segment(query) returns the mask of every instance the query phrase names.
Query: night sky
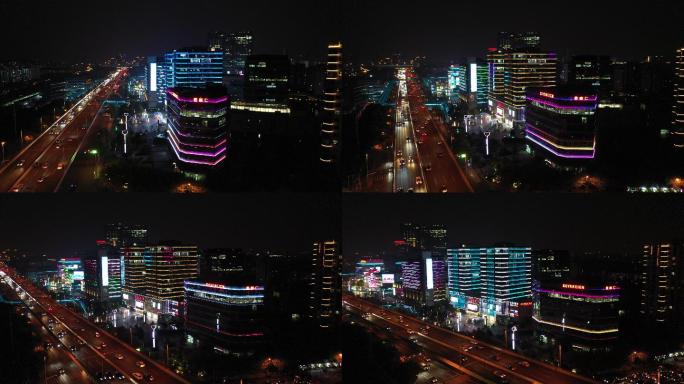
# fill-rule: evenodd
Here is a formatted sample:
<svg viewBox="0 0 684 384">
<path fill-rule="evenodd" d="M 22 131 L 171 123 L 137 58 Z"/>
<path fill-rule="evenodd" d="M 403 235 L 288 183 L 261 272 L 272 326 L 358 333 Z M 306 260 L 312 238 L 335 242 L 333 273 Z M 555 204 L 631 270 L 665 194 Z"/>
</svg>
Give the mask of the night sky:
<svg viewBox="0 0 684 384">
<path fill-rule="evenodd" d="M 347 11 L 354 16 L 355 24 L 348 26 L 348 34 L 354 38 L 348 39 L 347 53 L 361 57 L 373 57 L 401 52 L 407 56 L 426 55 L 439 60 L 448 60 L 471 56 L 485 56 L 487 47 L 496 47 L 497 31 L 538 31 L 542 37 L 542 48 L 555 51 L 560 54 L 605 54 L 639 59 L 646 55 L 674 55 L 675 50 L 684 43 L 684 1 L 656 0 L 634 3 L 612 0 L 541 1 L 537 0 L 507 1 L 495 0 L 481 1 L 427 0 L 417 1 L 400 0 L 390 1 L 346 0 Z"/>
<path fill-rule="evenodd" d="M 541 248 L 563 249 L 573 251 L 639 252 L 643 242 L 665 240 L 684 239 L 684 200 L 680 196 L 609 194 L 495 194 L 422 196 L 418 195 L 345 195 L 343 202 L 343 248 L 345 256 L 352 258 L 355 252 L 365 255 L 372 255 L 391 248 L 393 240 L 401 239 L 399 226 L 403 222 L 414 222 L 420 224 L 443 224 L 447 226 L 448 246 L 455 246 L 463 243 L 474 246 L 484 246 L 505 242 Z"/>
<path fill-rule="evenodd" d="M 469 56 L 483 56 L 488 48 L 496 45 L 497 31 L 538 31 L 542 36 L 542 47 L 563 54 L 597 53 L 639 59 L 646 55 L 671 55 L 684 41 L 684 6 L 682 1 L 654 0 L 636 5 L 614 0 L 578 0 L 562 2 L 532 0 L 518 1 L 491 0 L 487 2 L 442 0 L 407 1 L 355 0 L 251 0 L 245 1 L 199 0 L 186 1 L 138 0 L 98 1 L 80 0 L 54 1 L 0 0 L 0 32 L 4 38 L 0 59 L 59 60 L 73 61 L 106 58 L 122 52 L 132 55 L 154 55 L 170 49 L 206 44 L 208 32 L 214 28 L 228 31 L 250 29 L 254 32 L 257 53 L 287 53 L 293 56 L 322 57 L 327 42 L 341 38 L 345 43 L 345 56 L 350 60 L 365 60 L 398 52 L 407 56 L 426 55 L 438 60 L 451 60 Z"/>
<path fill-rule="evenodd" d="M 104 238 L 105 224 L 117 222 L 147 224 L 151 240 L 174 240 L 197 245 L 202 248 L 221 247 L 248 248 L 279 251 L 310 251 L 313 240 L 340 239 L 339 198 L 333 195 L 301 194 L 254 194 L 233 195 L 105 194 L 0 195 L 0 249 L 14 247 L 36 254 L 61 257 L 95 249 L 95 241 Z"/>
<path fill-rule="evenodd" d="M 236 1 L 216 0 L 128 0 L 106 1 L 78 0 L 57 1 L 53 0 L 30 1 L 22 0 L 0 0 L 0 34 L 4 37 L 0 56 L 0 60 L 16 58 L 23 59 L 76 61 L 89 58 L 98 59 L 109 57 L 122 52 L 132 55 L 155 55 L 171 49 L 207 44 L 208 31 L 215 29 L 228 31 L 251 30 L 255 37 L 256 53 L 287 53 L 295 56 L 299 54 L 322 57 L 329 39 L 339 30 L 340 3 L 335 0 L 307 0 L 285 1 L 261 0 Z"/>
</svg>

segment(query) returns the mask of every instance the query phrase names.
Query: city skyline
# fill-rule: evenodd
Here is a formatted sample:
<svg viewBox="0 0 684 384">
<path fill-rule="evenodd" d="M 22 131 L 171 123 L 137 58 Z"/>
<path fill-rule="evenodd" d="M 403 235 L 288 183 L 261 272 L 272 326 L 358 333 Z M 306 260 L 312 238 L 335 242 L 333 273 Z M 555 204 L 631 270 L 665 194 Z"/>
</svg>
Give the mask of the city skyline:
<svg viewBox="0 0 684 384">
<path fill-rule="evenodd" d="M 22 251 L 58 257 L 69 257 L 78 252 L 95 250 L 96 241 L 105 238 L 105 225 L 120 222 L 131 225 L 147 225 L 151 242 L 175 241 L 196 245 L 201 249 L 228 247 L 265 250 L 298 252 L 309 251 L 314 241 L 339 239 L 339 224 L 336 219 L 337 213 L 337 196 L 321 195 L 313 199 L 307 195 L 273 195 L 249 194 L 224 196 L 220 195 L 209 195 L 200 197 L 164 194 L 137 194 L 134 199 L 124 194 L 112 194 L 103 202 L 98 194 L 64 195 L 46 195 L 19 197 L 7 195 L 0 198 L 0 215 L 4 219 L 0 225 L 0 230 L 3 234 L 0 249 L 16 248 Z M 36 221 L 37 212 L 47 212 L 40 220 Z M 182 212 L 182 216 L 177 216 L 177 212 Z M 61 224 L 55 226 L 55 220 Z"/>
<path fill-rule="evenodd" d="M 394 241 L 401 238 L 400 223 L 411 222 L 421 225 L 441 224 L 447 227 L 447 247 L 455 248 L 463 244 L 470 246 L 492 246 L 503 243 L 542 249 L 570 250 L 575 252 L 590 251 L 619 252 L 638 254 L 643 244 L 653 241 L 668 241 L 681 238 L 684 220 L 678 212 L 684 211 L 684 203 L 681 199 L 655 196 L 637 199 L 628 195 L 609 195 L 591 196 L 580 194 L 488 194 L 476 196 L 461 195 L 456 197 L 434 196 L 427 200 L 405 195 L 394 195 L 377 198 L 370 196 L 345 195 L 343 201 L 343 221 L 342 228 L 345 244 L 345 261 L 352 262 L 357 256 L 370 256 L 390 249 Z"/>
</svg>

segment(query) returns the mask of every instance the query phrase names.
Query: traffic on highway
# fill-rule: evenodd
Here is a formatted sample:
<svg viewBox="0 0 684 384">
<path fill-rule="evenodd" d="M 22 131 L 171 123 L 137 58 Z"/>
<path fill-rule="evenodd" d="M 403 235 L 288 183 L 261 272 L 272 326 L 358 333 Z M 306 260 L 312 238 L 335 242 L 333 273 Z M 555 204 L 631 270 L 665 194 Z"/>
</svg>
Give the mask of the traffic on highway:
<svg viewBox="0 0 684 384">
<path fill-rule="evenodd" d="M 82 382 L 114 383 L 119 382 L 144 383 L 154 382 L 186 384 L 190 383 L 162 365 L 150 359 L 73 311 L 53 300 L 29 281 L 6 266 L 0 266 L 0 281 L 11 288 L 26 309 L 26 315 L 39 330 L 44 341 L 43 347 L 47 350 L 50 363 L 50 372 L 46 372 L 46 377 L 51 377 L 65 383 Z"/>
<path fill-rule="evenodd" d="M 103 104 L 112 94 L 118 91 L 122 81 L 127 75 L 127 68 L 122 68 L 112 74 L 74 105 L 52 125 L 22 150 L 11 160 L 5 163 L 0 169 L 0 191 L 7 192 L 55 192 L 60 189 L 61 184 L 81 145 Z"/>
<path fill-rule="evenodd" d="M 388 332 L 398 336 L 407 338 L 430 354 L 438 355 L 451 367 L 465 373 L 482 382 L 498 384 L 511 383 L 520 383 L 597 384 L 597 382 L 570 372 L 523 356 L 516 353 L 419 320 L 401 313 L 384 308 L 355 296 L 345 295 L 343 299 L 343 306 L 346 311 L 362 316 L 369 321 L 380 324 Z"/>
</svg>

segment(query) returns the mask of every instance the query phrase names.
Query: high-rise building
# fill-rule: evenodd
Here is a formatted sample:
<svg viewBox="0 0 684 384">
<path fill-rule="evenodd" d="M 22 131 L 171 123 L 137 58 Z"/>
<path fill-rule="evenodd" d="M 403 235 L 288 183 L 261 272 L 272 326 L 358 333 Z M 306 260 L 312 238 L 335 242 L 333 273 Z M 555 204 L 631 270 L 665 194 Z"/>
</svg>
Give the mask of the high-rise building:
<svg viewBox="0 0 684 384">
<path fill-rule="evenodd" d="M 328 328 L 335 327 L 338 323 L 341 310 L 341 255 L 339 243 L 333 240 L 329 241 L 314 242 L 313 247 L 311 265 L 309 304 L 309 318 L 321 328 Z"/>
<path fill-rule="evenodd" d="M 84 272 L 84 292 L 89 299 L 101 304 L 114 303 L 122 299 L 121 268 L 120 258 L 118 249 L 114 248 L 105 241 L 97 241 L 97 251 L 94 257 L 88 257 L 83 260 Z"/>
<path fill-rule="evenodd" d="M 264 303 L 265 287 L 256 284 L 248 285 L 235 281 L 231 283 L 227 282 L 209 282 L 202 280 L 189 280 L 184 282 L 185 300 L 185 320 L 187 330 L 202 341 L 208 340 L 216 347 L 236 353 L 264 341 L 264 337 L 266 330 L 266 312 Z"/>
<path fill-rule="evenodd" d="M 677 328 L 684 332 L 684 244 L 676 242 L 664 242 L 647 244 L 643 246 L 643 251 L 639 262 L 640 316 L 647 322 L 658 327 Z"/>
<path fill-rule="evenodd" d="M 562 250 L 541 249 L 532 251 L 532 279 L 538 282 L 558 282 L 569 277 L 571 270 L 570 265 L 571 265 L 569 252 Z"/>
<path fill-rule="evenodd" d="M 502 246 L 486 248 L 460 248 L 447 250 L 448 289 L 449 301 L 454 307 L 484 314 L 489 316 L 506 315 L 513 317 L 518 316 L 519 306 L 531 303 L 532 294 L 531 267 L 531 248 L 523 247 Z"/>
<path fill-rule="evenodd" d="M 208 83 L 223 84 L 224 61 L 223 52 L 210 52 L 203 48 L 191 48 L 182 50 L 175 50 L 160 57 L 148 59 L 148 80 L 149 86 L 148 91 L 155 93 L 158 103 L 165 103 L 167 88 L 178 87 L 204 87 Z M 156 85 L 154 82 L 156 76 Z"/>
<path fill-rule="evenodd" d="M 450 67 L 449 88 L 454 87 L 457 93 L 457 98 L 464 102 L 468 107 L 469 111 L 474 112 L 484 111 L 487 109 L 489 93 L 489 68 L 486 62 L 473 57 L 468 59 L 466 65 L 455 65 Z"/>
<path fill-rule="evenodd" d="M 584 88 L 593 88 L 602 97 L 608 96 L 613 86 L 613 71 L 611 59 L 607 56 L 585 55 L 571 57 L 569 68 L 569 73 L 568 84 L 576 86 L 580 86 Z"/>
<path fill-rule="evenodd" d="M 432 252 L 428 251 L 422 251 L 418 257 L 414 257 L 401 263 L 401 274 L 403 297 L 406 304 L 418 307 L 429 307 L 446 302 L 447 284 L 447 266 L 446 261 L 442 258 L 434 258 Z"/>
<path fill-rule="evenodd" d="M 148 231 L 146 226 L 140 225 L 132 225 L 121 223 L 115 223 L 113 224 L 107 224 L 105 231 L 105 240 L 112 246 L 118 248 L 123 248 L 131 246 L 145 246 L 148 242 Z"/>
<path fill-rule="evenodd" d="M 154 245 L 156 246 L 136 247 L 129 247 L 123 250 L 125 270 L 123 299 L 129 307 L 143 312 L 153 320 L 160 314 L 179 315 L 179 307 L 185 296 L 184 281 L 198 278 L 199 268 L 199 252 L 197 246 L 171 245 Z"/>
<path fill-rule="evenodd" d="M 446 259 L 447 237 L 446 227 L 441 224 L 421 225 L 409 222 L 400 224 L 400 230 L 403 241 L 415 251 L 427 251 L 431 252 L 433 257 L 437 259 Z"/>
<path fill-rule="evenodd" d="M 289 93 L 290 63 L 288 56 L 284 55 L 254 55 L 246 57 L 244 93 L 244 102 L 267 106 L 270 105 L 287 105 Z"/>
<path fill-rule="evenodd" d="M 217 85 L 200 88 L 171 88 L 167 89 L 168 127 L 168 140 L 178 160 L 189 166 L 215 166 L 226 160 L 228 144 L 228 123 L 229 99 L 225 87 Z"/>
<path fill-rule="evenodd" d="M 529 88 L 527 92 L 526 132 L 526 138 L 542 150 L 542 153 L 550 155 L 549 160 L 555 164 L 559 164 L 561 159 L 577 160 L 582 159 L 593 159 L 596 154 L 596 126 L 595 115 L 598 104 L 598 93 L 591 88 L 586 89 L 568 86 L 560 86 L 551 88 Z"/>
<path fill-rule="evenodd" d="M 533 51 L 538 49 L 541 41 L 540 35 L 536 32 L 499 32 L 497 44 L 498 49 L 502 51 Z"/>
<path fill-rule="evenodd" d="M 679 48 L 676 53 L 675 65 L 674 88 L 673 124 L 672 133 L 674 146 L 677 148 L 684 149 L 684 48 Z"/>
<path fill-rule="evenodd" d="M 322 114 L 321 141 L 321 150 L 320 161 L 325 165 L 331 165 L 339 162 L 340 150 L 339 145 L 341 140 L 342 106 L 342 97 L 341 93 L 342 85 L 342 43 L 334 43 L 328 45 L 327 61 L 326 68 L 326 75 L 324 85 L 324 102 Z"/>
<path fill-rule="evenodd" d="M 491 48 L 487 56 L 489 96 L 488 102 L 490 111 L 508 128 L 518 127 L 525 121 L 526 91 L 527 87 L 552 87 L 556 85 L 557 69 L 557 54 L 549 52 L 538 51 L 538 36 L 533 34 L 522 38 L 522 41 L 529 41 L 529 43 L 502 43 L 499 48 Z"/>
<path fill-rule="evenodd" d="M 593 283 L 573 281 L 574 282 L 544 282 L 537 291 L 539 299 L 535 306 L 533 318 L 539 325 L 539 332 L 548 337 L 565 339 L 570 338 L 573 349 L 580 351 L 606 351 L 612 349 L 612 342 L 617 339 L 619 330 L 619 314 L 620 287 L 611 283 Z"/>
</svg>

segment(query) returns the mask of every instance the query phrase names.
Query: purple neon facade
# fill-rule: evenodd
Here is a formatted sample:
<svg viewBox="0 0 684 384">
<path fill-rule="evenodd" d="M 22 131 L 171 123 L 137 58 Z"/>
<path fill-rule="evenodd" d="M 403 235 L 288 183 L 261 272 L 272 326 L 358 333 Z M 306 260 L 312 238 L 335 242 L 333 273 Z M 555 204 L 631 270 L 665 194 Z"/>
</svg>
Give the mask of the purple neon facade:
<svg viewBox="0 0 684 384">
<path fill-rule="evenodd" d="M 228 142 L 227 128 L 229 105 L 229 101 L 225 88 L 219 87 L 209 88 L 170 88 L 166 91 L 167 97 L 168 125 L 168 141 L 177 159 L 183 163 L 199 166 L 207 166 L 212 167 L 220 164 L 227 158 Z"/>
<path fill-rule="evenodd" d="M 573 89 L 565 87 L 552 87 L 554 88 L 532 89 L 528 90 L 527 101 L 525 130 L 527 139 L 545 152 L 551 154 L 553 158 L 575 160 L 588 160 L 596 158 L 596 139 L 595 118 L 598 96 L 590 91 Z"/>
</svg>

